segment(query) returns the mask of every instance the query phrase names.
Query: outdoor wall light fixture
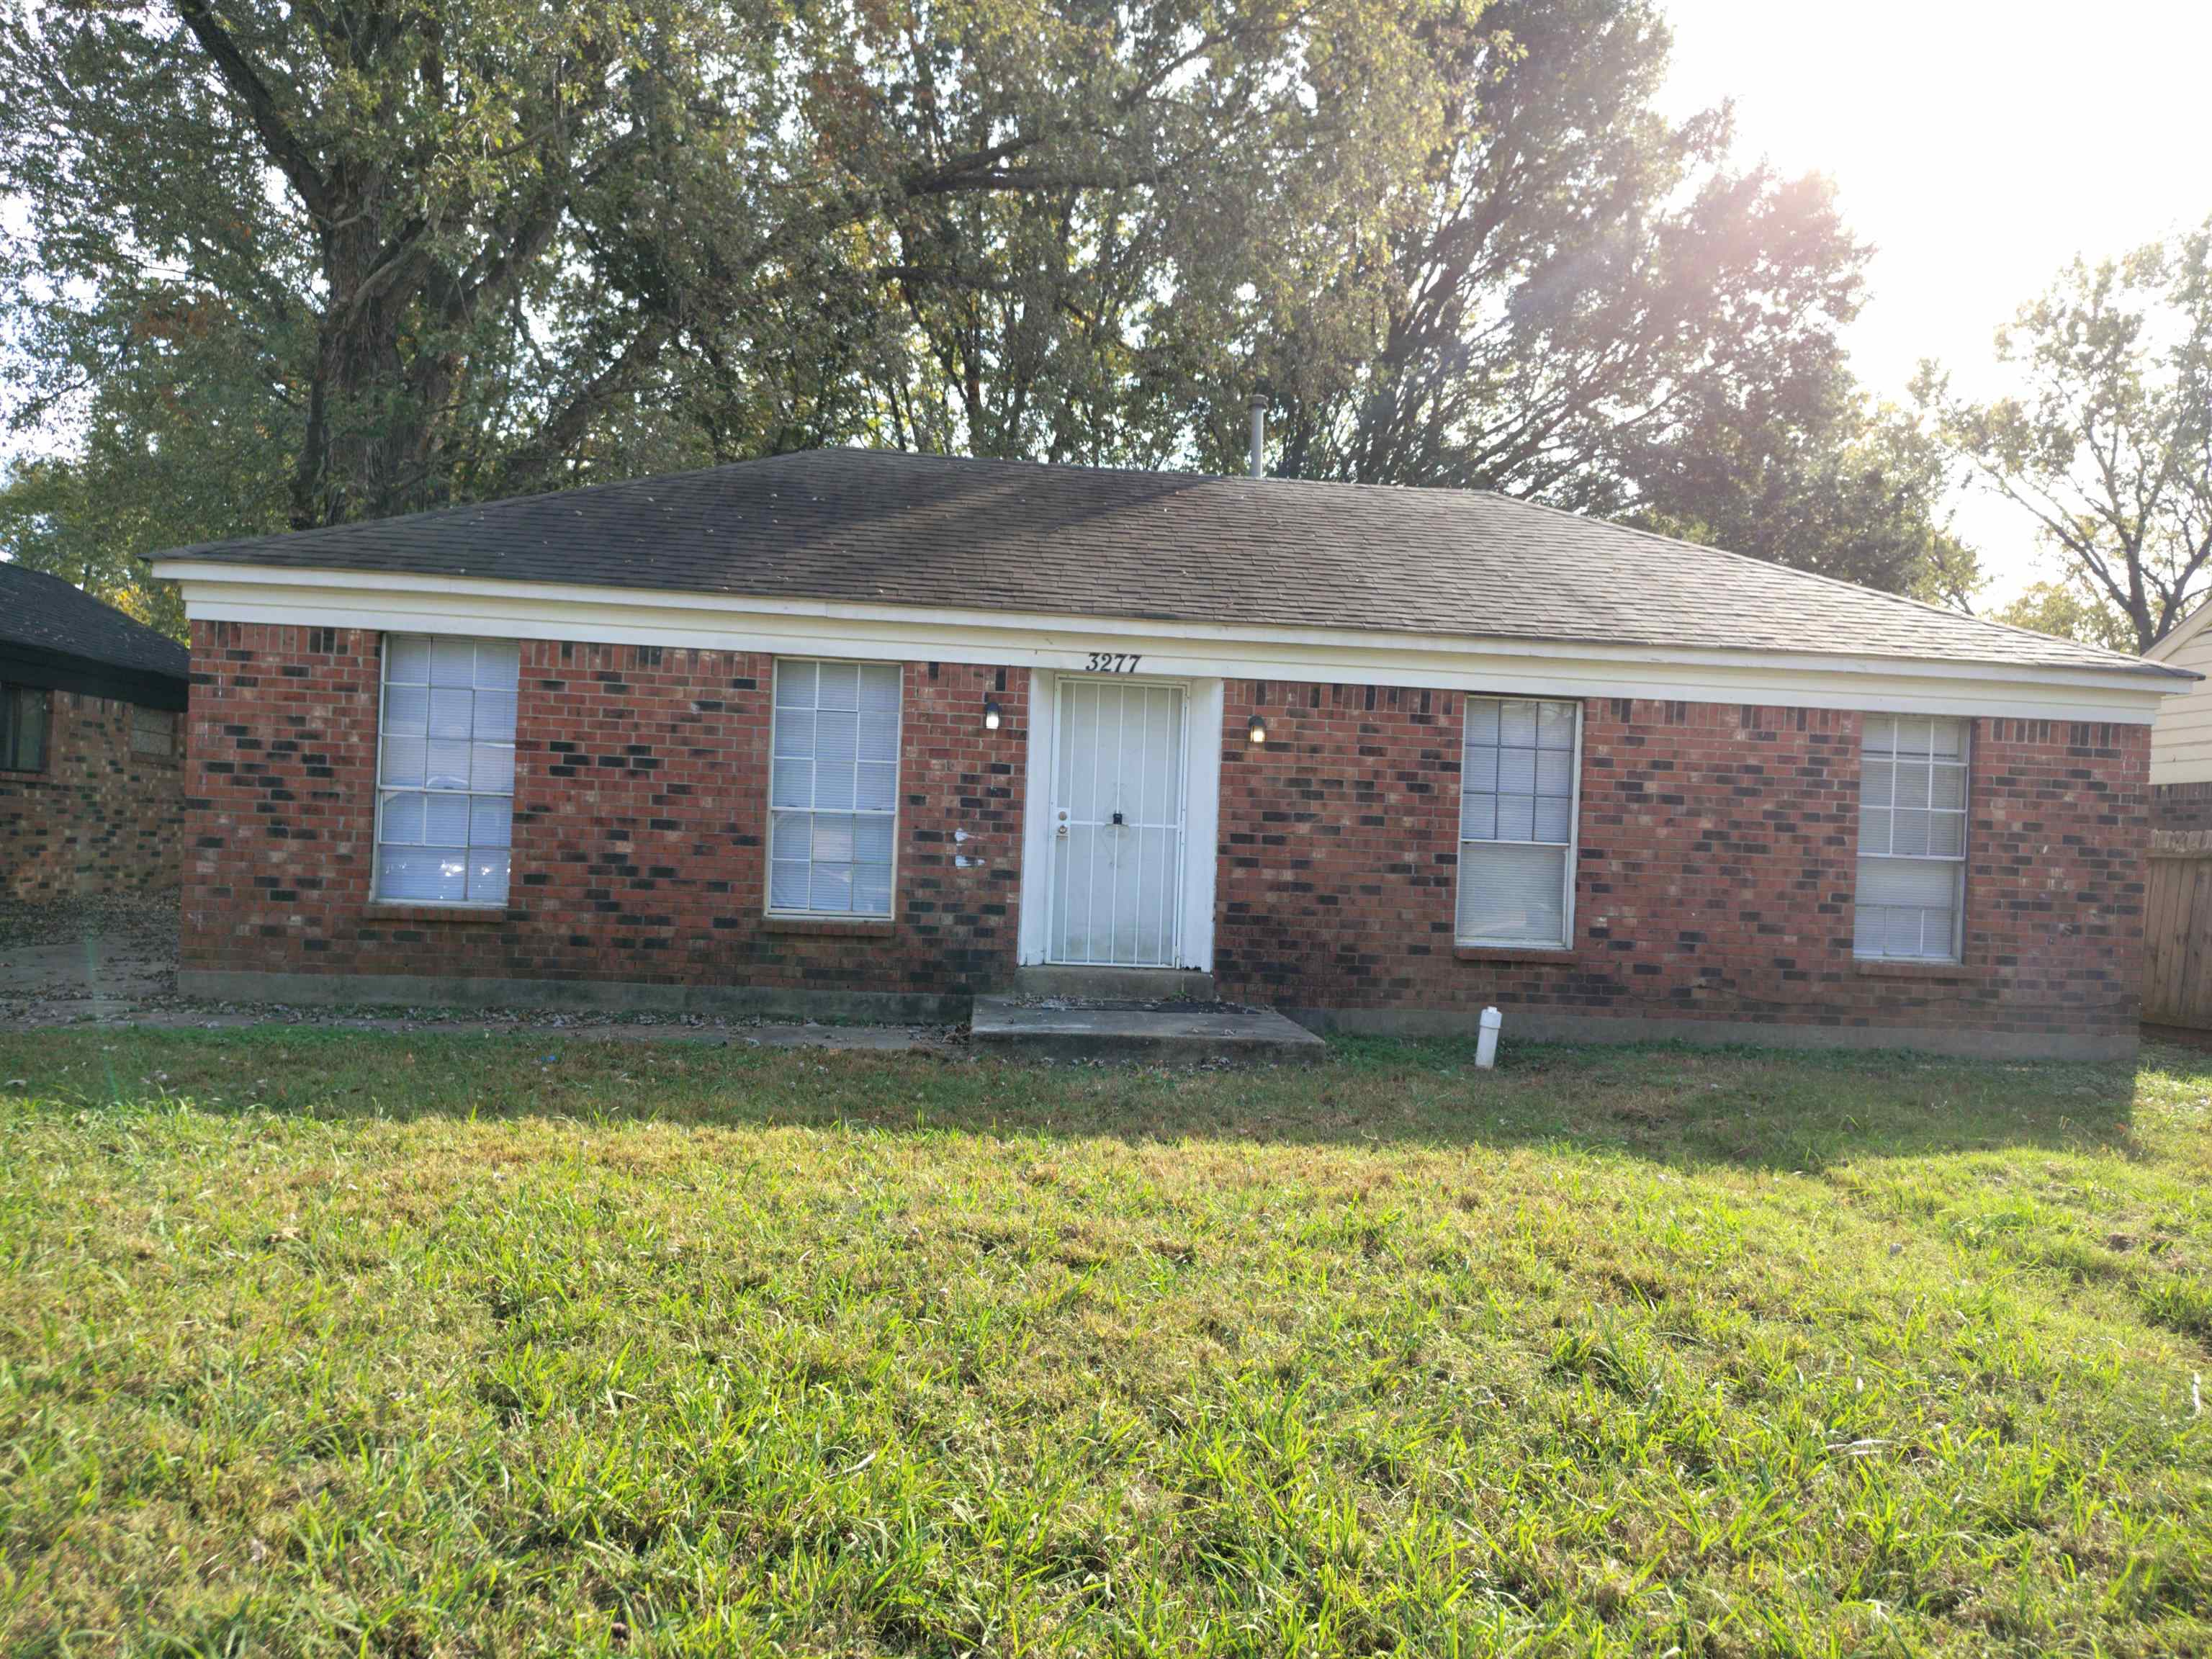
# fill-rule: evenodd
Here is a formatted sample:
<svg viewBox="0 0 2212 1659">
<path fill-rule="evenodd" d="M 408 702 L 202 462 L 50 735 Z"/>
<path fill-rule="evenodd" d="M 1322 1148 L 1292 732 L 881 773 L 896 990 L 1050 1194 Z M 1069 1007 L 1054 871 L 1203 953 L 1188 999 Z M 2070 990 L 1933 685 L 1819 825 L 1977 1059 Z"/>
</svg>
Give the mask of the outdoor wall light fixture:
<svg viewBox="0 0 2212 1659">
<path fill-rule="evenodd" d="M 1248 726 L 1248 740 L 1255 745 L 1264 744 L 1267 738 L 1267 729 L 1264 719 L 1255 713 L 1251 719 Z"/>
<path fill-rule="evenodd" d="M 995 731 L 1000 728 L 1002 716 L 1000 707 L 995 700 L 987 699 L 984 705 L 983 725 L 986 731 Z"/>
</svg>

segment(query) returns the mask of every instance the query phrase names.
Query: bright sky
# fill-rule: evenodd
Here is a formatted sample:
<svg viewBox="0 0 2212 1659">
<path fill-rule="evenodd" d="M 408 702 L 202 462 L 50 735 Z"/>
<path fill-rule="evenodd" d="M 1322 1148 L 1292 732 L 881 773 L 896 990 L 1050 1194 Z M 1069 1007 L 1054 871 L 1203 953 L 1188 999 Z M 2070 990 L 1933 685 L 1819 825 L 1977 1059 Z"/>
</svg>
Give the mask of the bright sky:
<svg viewBox="0 0 2212 1659">
<path fill-rule="evenodd" d="M 1878 249 L 1869 270 L 1869 300 L 1850 337 L 1860 378 L 1878 395 L 1900 397 L 1920 357 L 1938 357 L 1967 392 L 1995 392 L 1990 335 L 2077 252 L 2103 258 L 2212 215 L 2212 105 L 2204 85 L 2212 55 L 2212 0 L 2107 0 L 2092 6 L 2037 0 L 1661 0 L 1676 37 L 1669 105 L 1678 113 L 1735 97 L 1741 154 L 1767 156 L 1790 173 L 1820 171 L 1836 181 L 1846 222 Z M 2032 537 L 2017 510 L 1992 501 L 1962 501 L 1958 524 L 2006 589 L 2032 573 Z"/>
</svg>

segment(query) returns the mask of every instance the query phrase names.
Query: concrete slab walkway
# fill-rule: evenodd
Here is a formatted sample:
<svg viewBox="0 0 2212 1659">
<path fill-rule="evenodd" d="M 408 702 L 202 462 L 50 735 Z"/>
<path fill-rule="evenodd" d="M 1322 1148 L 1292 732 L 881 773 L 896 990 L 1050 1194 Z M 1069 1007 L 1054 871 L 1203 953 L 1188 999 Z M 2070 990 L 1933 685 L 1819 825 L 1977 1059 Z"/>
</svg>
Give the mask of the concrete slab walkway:
<svg viewBox="0 0 2212 1659">
<path fill-rule="evenodd" d="M 1215 1002 L 1134 1001 L 985 996 L 975 998 L 970 1030 L 977 1051 L 1052 1060 L 1131 1060 L 1169 1063 L 1220 1061 L 1302 1062 L 1320 1059 L 1327 1048 L 1322 1039 L 1273 1010 Z"/>
</svg>

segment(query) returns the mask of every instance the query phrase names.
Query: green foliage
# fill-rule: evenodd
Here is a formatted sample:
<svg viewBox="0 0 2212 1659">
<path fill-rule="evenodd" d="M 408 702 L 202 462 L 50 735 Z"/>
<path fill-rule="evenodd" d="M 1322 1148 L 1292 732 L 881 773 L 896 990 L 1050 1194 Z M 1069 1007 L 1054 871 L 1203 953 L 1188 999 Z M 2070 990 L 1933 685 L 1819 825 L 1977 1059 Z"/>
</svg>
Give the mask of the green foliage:
<svg viewBox="0 0 2212 1659">
<path fill-rule="evenodd" d="M 1121 198 L 1176 179 L 1198 188 L 1255 125 L 1297 126 L 1311 81 L 1347 41 L 1384 60 L 1415 12 L 1347 1 L 1305 11 L 1163 0 L 1132 15 L 969 0 L 926 9 L 878 3 L 806 9 L 653 0 L 560 9 L 500 0 L 325 10 L 258 0 L 181 0 L 177 9 L 106 0 L 21 10 L 0 34 L 0 180 L 25 206 L 10 275 L 40 380 L 32 411 L 89 400 L 92 421 L 153 445 L 167 440 L 118 414 L 187 391 L 176 417 L 272 437 L 290 470 L 285 516 L 302 526 L 700 458 L 822 441 L 864 426 L 866 372 L 897 352 L 872 315 L 893 290 L 986 293 L 983 274 L 929 233 L 945 214 L 1047 211 L 1103 225 Z M 181 313 L 236 368 L 211 384 L 146 319 Z"/>
<path fill-rule="evenodd" d="M 2204 1358 L 2212 1163 L 2203 1055 L 2155 1054 L 2144 1069 L 1520 1047 L 1486 1073 L 1458 1047 L 1346 1043 L 1318 1069 L 1178 1074 L 669 1044 L 271 1031 L 0 1035 L 0 1643 L 16 1653 L 836 1653 L 1514 1654 L 2181 1653 L 2212 1643 L 2212 1426 L 2192 1395 Z"/>
<path fill-rule="evenodd" d="M 322 10 L 264 0 L 100 0 L 67 6 L 24 0 L 0 33 L 0 185 L 24 206 L 5 265 L 26 390 L 16 418 L 60 440 L 84 515 L 37 514 L 30 541 L 127 547 L 318 523 L 844 441 L 1058 460 L 1241 468 L 1249 397 L 1273 400 L 1280 471 L 1300 476 L 1498 489 L 1668 526 L 1900 592 L 1952 592 L 1971 562 L 1939 521 L 1936 475 L 1850 384 L 1836 334 L 1857 307 L 1862 258 L 1824 184 L 1734 167 L 1725 111 L 1675 123 L 1656 110 L 1669 42 L 1651 0 L 1326 0 L 1291 12 L 1249 0 L 1154 0 L 1138 9 L 856 0 L 816 9 L 660 0 L 556 9 L 500 0 Z M 103 522 L 94 505 L 140 501 L 143 526 Z"/>
<path fill-rule="evenodd" d="M 2205 592 L 2212 551 L 2212 221 L 2199 229 L 2093 265 L 2078 259 L 1996 339 L 1997 358 L 2021 382 L 2017 393 L 1983 404 L 1954 397 L 1936 366 L 1925 366 L 1916 392 L 1940 416 L 1944 438 L 1985 486 L 2033 514 L 2048 550 L 2062 563 L 2066 604 L 2088 607 L 2075 622 L 2084 637 L 2119 638 L 2130 651 L 2145 651 L 2176 626 Z"/>
<path fill-rule="evenodd" d="M 1674 444 L 1654 448 L 1648 459 L 1640 520 L 1669 533 L 1933 603 L 1964 607 L 1981 580 L 1978 556 L 1952 532 L 1944 503 L 1954 469 L 1931 431 L 1911 413 L 1887 404 L 1871 410 L 1840 380 L 1829 406 L 1796 418 L 1741 422 L 1725 410 L 1693 424 Z"/>
<path fill-rule="evenodd" d="M 2134 653 L 2137 642 L 2125 618 L 2096 592 L 2086 591 L 2079 582 L 2041 580 L 2030 584 L 2009 604 L 1989 613 L 1991 620 L 2117 651 Z"/>
<path fill-rule="evenodd" d="M 1233 468 L 1242 448 L 1243 391 L 1264 390 L 1280 410 L 1280 471 L 1363 482 L 1493 489 L 1640 522 L 1877 587 L 1951 599 L 1973 584 L 1974 562 L 1942 520 L 1943 465 L 1918 430 L 1894 411 L 1867 410 L 1850 376 L 1838 332 L 1857 312 L 1864 252 L 1845 231 L 1827 185 L 1731 165 L 1727 111 L 1671 123 L 1655 107 L 1670 43 L 1656 8 L 1636 0 L 1500 0 L 1475 18 L 1441 17 L 1424 33 L 1441 118 L 1419 164 L 1388 179 L 1380 222 L 1344 240 L 1284 238 L 1279 279 L 1234 303 L 1182 305 L 1164 325 L 1180 331 L 1194 375 L 1195 444 L 1209 464 Z"/>
</svg>

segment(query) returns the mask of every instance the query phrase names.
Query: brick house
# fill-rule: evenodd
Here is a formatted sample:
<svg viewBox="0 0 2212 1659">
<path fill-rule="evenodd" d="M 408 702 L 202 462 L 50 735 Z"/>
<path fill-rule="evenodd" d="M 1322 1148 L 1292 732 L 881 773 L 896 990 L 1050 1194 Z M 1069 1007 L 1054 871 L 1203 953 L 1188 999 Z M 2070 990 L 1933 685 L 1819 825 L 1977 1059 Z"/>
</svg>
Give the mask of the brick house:
<svg viewBox="0 0 2212 1659">
<path fill-rule="evenodd" d="M 193 620 L 183 984 L 204 994 L 957 1017 L 968 997 L 1054 964 L 1208 973 L 1221 993 L 1336 1028 L 1462 1031 L 1492 1003 L 1520 1035 L 1675 1036 L 2103 1056 L 2132 1048 L 2140 976 L 2150 720 L 2175 671 L 1494 495 L 1183 476 L 830 451 L 162 556 Z"/>
<path fill-rule="evenodd" d="M 10 563 L 0 563 L 0 898 L 36 902 L 76 896 L 143 893 L 174 889 L 179 883 L 184 791 L 179 739 L 188 689 L 189 656 L 185 647 L 100 602 L 65 580 Z"/>
<path fill-rule="evenodd" d="M 2200 834 L 2212 832 L 2212 683 L 2201 680 L 2163 701 L 2153 727 L 2151 747 L 2152 818 L 2154 830 Z M 2212 671 L 2212 607 L 2203 603 L 2145 654 L 2149 659 L 2203 676 Z"/>
</svg>

